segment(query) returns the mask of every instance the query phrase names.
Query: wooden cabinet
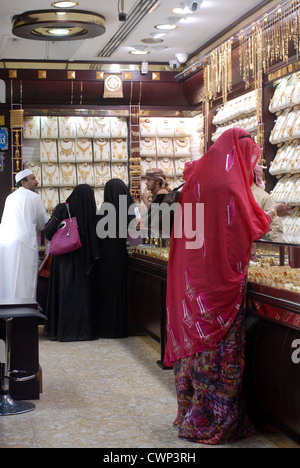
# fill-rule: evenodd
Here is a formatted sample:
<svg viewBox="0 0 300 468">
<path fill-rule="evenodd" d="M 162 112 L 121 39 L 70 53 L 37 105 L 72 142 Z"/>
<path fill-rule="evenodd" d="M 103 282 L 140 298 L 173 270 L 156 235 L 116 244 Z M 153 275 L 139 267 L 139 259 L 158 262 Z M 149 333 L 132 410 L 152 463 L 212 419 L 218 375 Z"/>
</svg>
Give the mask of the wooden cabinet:
<svg viewBox="0 0 300 468">
<path fill-rule="evenodd" d="M 161 355 L 159 363 L 161 366 L 163 361 L 166 339 L 166 329 L 165 325 L 167 268 L 167 262 L 142 255 L 131 255 L 128 261 L 128 305 L 129 313 L 134 319 L 140 328 L 160 342 L 161 348 Z"/>
</svg>

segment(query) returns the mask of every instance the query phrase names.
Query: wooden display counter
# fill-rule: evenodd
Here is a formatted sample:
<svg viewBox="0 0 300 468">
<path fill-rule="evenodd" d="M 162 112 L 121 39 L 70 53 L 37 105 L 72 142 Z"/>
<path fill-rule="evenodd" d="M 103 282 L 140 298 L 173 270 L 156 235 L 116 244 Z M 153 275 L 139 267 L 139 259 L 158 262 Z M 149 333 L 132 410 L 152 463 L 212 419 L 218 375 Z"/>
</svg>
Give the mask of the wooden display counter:
<svg viewBox="0 0 300 468">
<path fill-rule="evenodd" d="M 247 337 L 245 382 L 249 411 L 254 422 L 258 425 L 268 419 L 300 444 L 300 406 L 299 402 L 300 382 L 300 295 L 294 292 L 280 290 L 273 288 L 252 283 L 248 283 L 247 294 Z M 142 330 L 157 339 L 161 345 L 161 365 L 163 360 L 166 342 L 166 318 L 165 309 L 167 274 L 167 262 L 163 260 L 146 255 L 132 253 L 128 258 L 128 271 L 129 310 Z"/>
<path fill-rule="evenodd" d="M 129 256 L 128 263 L 128 306 L 129 312 L 133 317 L 142 330 L 149 334 L 161 343 L 161 358 L 158 363 L 162 366 L 166 341 L 166 325 L 165 320 L 166 310 L 165 306 L 166 298 L 167 268 L 167 262 L 162 260 L 147 256 L 135 254 Z"/>
<path fill-rule="evenodd" d="M 298 301 L 298 309 L 296 313 L 296 303 L 288 299 L 284 309 L 271 305 L 276 303 L 276 298 L 272 297 L 270 289 L 264 289 L 266 293 L 264 298 L 258 285 L 249 284 L 247 299 L 246 354 L 245 383 L 249 414 L 254 423 L 258 426 L 266 420 L 270 421 L 293 439 L 300 444 L 300 406 L 299 402 L 300 386 L 300 330 L 299 326 L 300 318 Z M 283 305 L 285 299 L 280 299 L 279 305 Z M 259 297 L 261 302 L 252 300 Z"/>
</svg>

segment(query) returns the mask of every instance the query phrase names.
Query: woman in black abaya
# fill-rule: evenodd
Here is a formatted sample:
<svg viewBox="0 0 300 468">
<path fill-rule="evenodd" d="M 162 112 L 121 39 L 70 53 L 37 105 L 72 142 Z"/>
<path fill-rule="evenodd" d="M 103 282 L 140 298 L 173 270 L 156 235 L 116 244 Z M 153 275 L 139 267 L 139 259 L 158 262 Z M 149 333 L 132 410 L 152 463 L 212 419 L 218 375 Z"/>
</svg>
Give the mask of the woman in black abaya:
<svg viewBox="0 0 300 468">
<path fill-rule="evenodd" d="M 86 184 L 81 184 L 76 187 L 66 201 L 69 205 L 71 216 L 76 216 L 82 247 L 75 251 L 61 255 L 52 257 L 46 312 L 47 320 L 45 324 L 45 331 L 60 341 L 69 341 L 90 340 L 95 338 L 95 293 L 97 286 L 96 270 L 95 265 L 99 257 L 99 245 L 96 233 L 96 204 L 92 188 Z M 45 228 L 46 239 L 50 240 L 57 230 L 60 221 L 68 217 L 66 203 L 60 203 L 55 208 L 51 218 Z"/>
<path fill-rule="evenodd" d="M 127 280 L 126 276 L 127 264 L 127 254 L 126 241 L 127 229 L 130 221 L 134 219 L 136 215 L 128 213 L 129 207 L 132 205 L 130 213 L 134 213 L 134 202 L 125 183 L 119 179 L 112 179 L 106 183 L 104 190 L 104 204 L 108 203 L 115 208 L 116 230 L 106 237 L 100 240 L 100 252 L 101 260 L 97 266 L 100 274 L 99 295 L 97 319 L 97 336 L 103 338 L 121 338 L 128 336 L 127 319 Z M 107 216 L 107 212 L 102 204 L 99 225 Z M 124 196 L 120 199 L 120 195 Z"/>
</svg>

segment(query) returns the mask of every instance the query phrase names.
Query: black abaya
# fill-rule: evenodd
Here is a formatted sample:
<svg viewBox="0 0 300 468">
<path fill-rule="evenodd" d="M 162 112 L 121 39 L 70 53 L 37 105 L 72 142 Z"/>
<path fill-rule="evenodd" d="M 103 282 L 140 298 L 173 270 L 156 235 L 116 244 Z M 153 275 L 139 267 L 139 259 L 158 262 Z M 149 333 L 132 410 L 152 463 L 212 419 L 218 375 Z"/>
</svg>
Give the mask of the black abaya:
<svg viewBox="0 0 300 468">
<path fill-rule="evenodd" d="M 97 265 L 98 275 L 100 279 L 97 318 L 97 336 L 104 338 L 120 338 L 128 336 L 127 317 L 127 256 L 126 239 L 118 236 L 113 238 L 107 237 L 99 240 L 101 261 Z M 126 224 L 125 229 L 126 232 L 129 222 L 136 216 L 128 214 L 128 209 L 134 202 L 124 182 L 118 179 L 112 179 L 105 184 L 104 197 L 104 202 L 112 204 L 115 207 L 117 220 L 119 219 L 119 195 L 126 195 L 127 205 L 127 214 L 123 219 Z M 117 221 L 117 235 L 119 225 Z M 100 219 L 104 216 L 103 212 Z"/>
<path fill-rule="evenodd" d="M 76 187 L 68 199 L 71 216 L 76 216 L 78 224 L 82 247 L 74 252 L 52 257 L 46 312 L 47 318 L 45 325 L 45 331 L 60 341 L 90 340 L 95 338 L 95 291 L 97 290 L 95 265 L 99 257 L 98 240 L 96 233 L 96 204 L 92 188 L 85 183 Z M 46 238 L 50 240 L 55 232 L 60 221 L 67 217 L 67 209 L 65 203 L 56 206 L 51 219 L 45 229 Z"/>
<path fill-rule="evenodd" d="M 127 290 L 126 283 L 127 257 L 126 240 L 117 238 L 113 239 L 107 238 L 100 241 L 100 248 L 101 262 L 98 263 L 97 268 L 99 272 L 98 277 L 101 278 L 99 286 L 99 298 L 97 308 L 97 336 L 103 338 L 119 338 L 126 337 L 128 333 L 127 326 Z"/>
</svg>

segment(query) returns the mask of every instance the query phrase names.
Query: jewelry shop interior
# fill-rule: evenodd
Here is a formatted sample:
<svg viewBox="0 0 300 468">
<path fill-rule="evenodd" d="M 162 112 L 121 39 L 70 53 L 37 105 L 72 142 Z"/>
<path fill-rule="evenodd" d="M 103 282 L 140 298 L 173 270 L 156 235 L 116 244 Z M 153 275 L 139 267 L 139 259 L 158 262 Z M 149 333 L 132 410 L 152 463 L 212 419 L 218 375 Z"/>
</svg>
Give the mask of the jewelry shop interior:
<svg viewBox="0 0 300 468">
<path fill-rule="evenodd" d="M 39 182 L 39 193 L 49 217 L 57 204 L 65 201 L 78 184 L 89 184 L 93 189 L 98 211 L 102 203 L 105 183 L 114 177 L 124 181 L 138 207 L 142 205 L 141 196 L 146 186 L 146 171 L 155 168 L 162 169 L 172 190 L 182 184 L 185 163 L 200 159 L 223 132 L 232 127 L 240 127 L 247 131 L 263 149 L 258 164 L 264 167 L 265 189 L 276 203 L 285 202 L 292 208 L 292 215 L 282 218 L 282 234 L 273 239 L 271 233 L 256 242 L 256 257 L 250 262 L 246 294 L 247 325 L 245 386 L 251 415 L 258 428 L 258 439 L 246 439 L 236 446 L 299 447 L 300 441 L 300 58 L 300 6 L 298 0 L 268 1 L 228 2 L 235 5 L 225 23 L 207 20 L 206 37 L 201 44 L 201 26 L 195 21 L 212 8 L 213 14 L 225 2 L 204 0 L 199 2 L 154 1 L 72 2 L 72 8 L 47 1 L 28 1 L 25 12 L 16 0 L 0 6 L 9 31 L 0 37 L 0 219 L 7 195 L 16 190 L 15 174 L 28 167 Z M 15 401 L 31 400 L 35 411 L 0 419 L 0 447 L 150 447 L 199 448 L 179 440 L 172 424 L 177 412 L 173 372 L 163 366 L 166 343 L 166 292 L 169 243 L 149 236 L 139 243 L 127 246 L 127 286 L 128 338 L 69 343 L 47 340 L 43 333 L 44 319 L 36 316 L 13 318 L 10 355 L 13 369 L 32 370 L 34 379 L 9 379 L 9 393 Z M 113 405 L 109 387 L 102 387 L 92 379 L 97 372 L 108 382 L 115 370 L 121 374 L 128 407 L 122 409 L 125 394 Z M 49 270 L 40 267 L 37 287 L 37 300 L 43 315 L 49 284 Z M 79 409 L 82 392 L 71 405 L 73 392 L 81 380 L 91 401 L 81 408 L 88 421 Z M 47 241 L 43 232 L 38 234 L 40 265 L 45 261 Z M 116 354 L 127 372 L 117 370 Z M 144 410 L 129 412 L 135 401 Z M 192 19 L 196 25 L 181 24 L 179 20 Z M 173 397 L 171 410 L 168 402 L 167 387 Z M 91 51 L 95 40 L 99 41 L 94 58 Z M 93 365 L 96 354 L 100 360 L 98 371 Z M 56 27 L 66 36 L 55 35 L 51 29 Z M 3 338 L 0 352 L 2 357 L 7 344 Z M 2 336 L 8 320 L 1 318 Z M 103 412 L 106 416 L 104 427 L 100 430 Z"/>
</svg>

